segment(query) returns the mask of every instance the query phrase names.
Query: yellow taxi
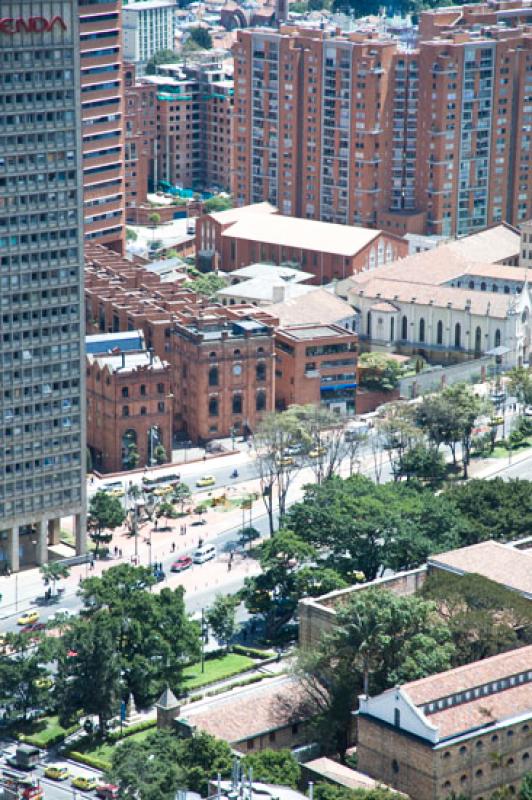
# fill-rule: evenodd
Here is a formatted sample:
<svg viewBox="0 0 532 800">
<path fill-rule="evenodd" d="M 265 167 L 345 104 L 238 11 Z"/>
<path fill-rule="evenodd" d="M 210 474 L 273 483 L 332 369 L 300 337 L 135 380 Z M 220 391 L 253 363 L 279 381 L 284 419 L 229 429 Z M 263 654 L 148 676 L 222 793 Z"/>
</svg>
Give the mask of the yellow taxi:
<svg viewBox="0 0 532 800">
<path fill-rule="evenodd" d="M 199 487 L 206 487 L 215 485 L 216 482 L 214 477 L 212 476 L 201 476 L 196 482 L 196 486 Z"/>
<path fill-rule="evenodd" d="M 173 493 L 174 487 L 170 485 L 166 486 L 162 486 L 154 490 L 153 494 L 160 497 L 168 495 Z"/>
<path fill-rule="evenodd" d="M 53 680 L 48 677 L 44 677 L 35 679 L 34 684 L 36 688 L 45 689 L 50 689 L 53 685 Z"/>
<path fill-rule="evenodd" d="M 328 448 L 321 446 L 319 447 L 313 448 L 313 449 L 309 451 L 308 456 L 311 458 L 317 458 L 326 454 Z"/>
<path fill-rule="evenodd" d="M 62 781 L 66 780 L 69 776 L 69 772 L 68 768 L 62 766 L 56 765 L 51 765 L 45 768 L 44 773 L 45 777 L 49 778 L 53 780 Z"/>
<path fill-rule="evenodd" d="M 279 465 L 282 466 L 290 466 L 294 464 L 294 460 L 295 459 L 290 456 L 284 456 L 279 459 Z"/>
<path fill-rule="evenodd" d="M 98 784 L 96 780 L 90 777 L 89 777 L 79 775 L 72 778 L 71 783 L 72 786 L 83 791 L 93 791 Z"/>
<path fill-rule="evenodd" d="M 39 618 L 39 613 L 36 611 L 29 611 L 22 614 L 18 619 L 16 624 L 23 626 L 37 622 Z"/>
</svg>

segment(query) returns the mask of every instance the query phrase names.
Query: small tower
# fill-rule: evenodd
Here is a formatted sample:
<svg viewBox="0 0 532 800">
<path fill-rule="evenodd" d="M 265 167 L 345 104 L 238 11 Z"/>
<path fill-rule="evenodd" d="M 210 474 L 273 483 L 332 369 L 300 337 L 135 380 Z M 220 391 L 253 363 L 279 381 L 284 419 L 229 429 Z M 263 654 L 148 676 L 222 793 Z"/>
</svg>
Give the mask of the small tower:
<svg viewBox="0 0 532 800">
<path fill-rule="evenodd" d="M 519 266 L 526 269 L 532 269 L 532 218 L 531 220 L 525 221 L 520 224 L 521 235 Z"/>
<path fill-rule="evenodd" d="M 279 26 L 287 21 L 288 17 L 288 0 L 275 0 L 275 19 L 277 26 Z"/>
<path fill-rule="evenodd" d="M 156 704 L 157 716 L 157 729 L 172 729 L 174 720 L 178 718 L 180 713 L 180 706 L 179 702 L 169 687 L 167 686 L 163 693 Z"/>
</svg>

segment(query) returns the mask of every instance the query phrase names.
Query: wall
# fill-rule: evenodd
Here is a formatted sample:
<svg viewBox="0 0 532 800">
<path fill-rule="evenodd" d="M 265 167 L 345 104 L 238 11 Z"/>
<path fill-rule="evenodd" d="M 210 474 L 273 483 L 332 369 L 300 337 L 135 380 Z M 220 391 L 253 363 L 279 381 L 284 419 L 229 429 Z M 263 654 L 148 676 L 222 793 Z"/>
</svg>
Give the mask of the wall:
<svg viewBox="0 0 532 800">
<path fill-rule="evenodd" d="M 393 402 L 400 397 L 400 393 L 399 388 L 389 392 L 368 391 L 357 387 L 356 396 L 356 413 L 359 414 L 371 413 L 379 406 L 385 403 Z"/>
<path fill-rule="evenodd" d="M 265 749 L 279 750 L 287 748 L 290 749 L 308 741 L 307 731 L 309 726 L 305 723 L 298 723 L 295 725 L 289 725 L 271 732 L 252 737 L 238 742 L 230 742 L 231 746 L 237 751 L 243 754 L 258 752 Z"/>
<path fill-rule="evenodd" d="M 370 583 L 366 583 L 353 586 L 327 594 L 320 598 L 307 598 L 299 601 L 298 607 L 299 621 L 299 644 L 302 649 L 309 649 L 318 644 L 322 637 L 336 626 L 336 607 L 348 601 L 351 595 L 355 592 L 375 587 L 389 590 L 400 596 L 409 596 L 417 593 L 424 583 L 426 576 L 426 566 L 417 569 L 378 579 Z"/>
</svg>

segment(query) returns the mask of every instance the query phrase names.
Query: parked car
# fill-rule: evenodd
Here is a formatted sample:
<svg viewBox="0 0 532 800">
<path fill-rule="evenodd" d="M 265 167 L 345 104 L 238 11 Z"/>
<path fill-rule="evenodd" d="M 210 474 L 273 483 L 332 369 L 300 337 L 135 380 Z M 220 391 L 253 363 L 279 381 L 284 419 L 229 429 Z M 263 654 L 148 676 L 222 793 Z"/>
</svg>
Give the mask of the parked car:
<svg viewBox="0 0 532 800">
<path fill-rule="evenodd" d="M 193 562 L 191 557 L 187 555 L 182 555 L 177 558 L 171 565 L 171 572 L 181 572 L 191 567 Z"/>
<path fill-rule="evenodd" d="M 45 768 L 44 773 L 45 777 L 47 777 L 53 780 L 62 781 L 66 780 L 69 776 L 69 772 L 68 768 L 63 766 L 57 765 L 50 765 Z"/>
<path fill-rule="evenodd" d="M 294 464 L 294 458 L 291 456 L 284 456 L 279 459 L 279 465 L 282 466 L 290 466 Z"/>
<path fill-rule="evenodd" d="M 115 497 L 122 497 L 125 493 L 123 485 L 121 482 L 111 482 L 102 485 L 100 490 L 111 495 Z"/>
<path fill-rule="evenodd" d="M 119 796 L 119 787 L 115 785 L 111 784 L 100 784 L 96 786 L 95 794 L 104 800 L 116 800 Z"/>
<path fill-rule="evenodd" d="M 34 623 L 26 625 L 21 629 L 21 633 L 25 633 L 25 634 L 38 632 L 46 629 L 46 625 L 44 623 L 40 623 L 36 622 L 38 623 Z"/>
<path fill-rule="evenodd" d="M 532 407 L 531 405 L 527 405 L 524 409 L 524 412 L 523 412 L 525 416 L 530 417 L 532 416 Z"/>
<path fill-rule="evenodd" d="M 93 791 L 98 785 L 96 780 L 90 777 L 82 776 L 79 775 L 72 778 L 71 785 L 76 788 L 85 791 Z"/>
<path fill-rule="evenodd" d="M 20 616 L 17 621 L 17 625 L 26 626 L 35 623 L 39 620 L 39 613 L 36 611 L 27 611 Z"/>
<path fill-rule="evenodd" d="M 192 558 L 193 562 L 197 564 L 201 564 L 212 559 L 216 557 L 216 547 L 213 545 L 203 545 L 197 549 L 194 553 Z"/>
<path fill-rule="evenodd" d="M 201 476 L 196 482 L 196 486 L 199 487 L 206 487 L 215 485 L 216 481 L 214 477 L 212 476 Z"/>
</svg>

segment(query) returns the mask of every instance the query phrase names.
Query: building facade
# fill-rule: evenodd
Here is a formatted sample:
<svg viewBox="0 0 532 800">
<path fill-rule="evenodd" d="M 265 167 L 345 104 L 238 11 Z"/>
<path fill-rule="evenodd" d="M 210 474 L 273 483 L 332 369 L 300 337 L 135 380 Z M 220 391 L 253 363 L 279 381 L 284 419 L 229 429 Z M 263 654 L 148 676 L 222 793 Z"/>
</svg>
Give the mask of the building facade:
<svg viewBox="0 0 532 800">
<path fill-rule="evenodd" d="M 174 50 L 174 40 L 175 4 L 170 0 L 141 0 L 124 6 L 123 11 L 123 25 L 124 57 L 126 62 L 135 64 L 139 74 L 143 73 L 149 60 L 158 52 L 162 50 Z"/>
<path fill-rule="evenodd" d="M 336 279 L 342 279 L 361 271 L 371 269 L 380 264 L 389 263 L 408 254 L 408 243 L 395 235 L 378 230 L 371 230 L 357 226 L 346 226 L 300 219 L 273 213 L 270 204 L 257 204 L 235 210 L 235 213 L 207 214 L 198 220 L 196 226 L 196 245 L 200 263 L 209 264 L 230 272 L 257 262 L 271 262 L 275 264 L 294 264 L 311 273 L 315 284 L 328 283 Z"/>
<path fill-rule="evenodd" d="M 157 75 L 137 77 L 135 65 L 126 66 L 126 205 L 130 210 L 145 202 L 148 186 L 154 189 L 161 185 L 169 188 L 177 185 L 187 188 L 229 190 L 231 174 L 233 89 L 232 68 L 229 62 L 211 57 L 186 64 L 160 65 Z"/>
<path fill-rule="evenodd" d="M 0 349 L 0 564 L 16 572 L 20 566 L 46 563 L 49 543 L 58 541 L 60 518 L 75 515 L 77 553 L 85 552 L 85 480 L 83 458 L 85 450 L 82 310 L 83 306 L 82 199 L 78 177 L 81 169 L 79 34 L 76 4 L 67 0 L 53 0 L 45 5 L 29 0 L 8 0 L 2 3 L 2 24 L 0 30 L 0 301 L 3 334 Z"/>
<path fill-rule="evenodd" d="M 532 646 L 524 647 L 388 690 L 374 697 L 359 697 L 357 756 L 360 770 L 417 800 L 438 800 L 460 794 L 479 800 L 490 798 L 495 790 L 507 786 L 517 793 L 522 777 L 529 771 L 532 716 Z"/>
<path fill-rule="evenodd" d="M 151 352 L 141 350 L 132 352 L 88 354 L 86 373 L 87 399 L 87 444 L 91 451 L 93 468 L 101 472 L 116 472 L 131 469 L 137 458 L 132 458 L 132 450 L 139 454 L 136 466 L 147 466 L 171 460 L 172 440 L 172 405 L 170 396 L 170 365 Z"/>
<path fill-rule="evenodd" d="M 79 30 L 81 65 L 81 105 L 83 144 L 84 227 L 86 240 L 104 245 L 123 253 L 125 240 L 124 126 L 121 24 L 122 3 L 118 0 L 95 3 L 91 0 L 79 0 Z"/>
<path fill-rule="evenodd" d="M 275 319 L 261 309 L 244 305 L 228 307 L 210 303 L 176 281 L 161 281 L 159 276 L 100 247 L 93 247 L 86 250 L 86 322 L 88 332 L 92 334 L 142 330 L 146 346 L 163 361 L 170 363 L 170 385 L 166 402 L 172 406 L 172 432 L 177 437 L 205 440 L 246 433 L 255 430 L 263 415 L 274 408 L 273 379 L 273 332 Z"/>
<path fill-rule="evenodd" d="M 525 2 L 500 2 L 422 12 L 415 45 L 405 45 L 395 33 L 365 24 L 349 34 L 332 28 L 286 25 L 278 30 L 239 30 L 235 50 L 235 119 L 233 193 L 239 205 L 268 200 L 286 214 L 334 222 L 378 227 L 398 233 L 462 236 L 501 221 L 518 224 L 532 215 L 532 192 L 529 156 L 532 115 L 532 41 Z"/>
<path fill-rule="evenodd" d="M 285 327 L 277 329 L 275 335 L 275 397 L 277 409 L 282 410 L 293 404 L 311 404 L 325 407 L 330 411 L 344 415 L 355 413 L 355 401 L 357 362 L 357 335 L 337 325 L 322 325 L 316 324 Z"/>
</svg>

